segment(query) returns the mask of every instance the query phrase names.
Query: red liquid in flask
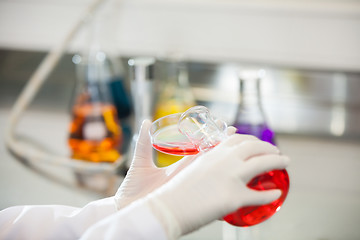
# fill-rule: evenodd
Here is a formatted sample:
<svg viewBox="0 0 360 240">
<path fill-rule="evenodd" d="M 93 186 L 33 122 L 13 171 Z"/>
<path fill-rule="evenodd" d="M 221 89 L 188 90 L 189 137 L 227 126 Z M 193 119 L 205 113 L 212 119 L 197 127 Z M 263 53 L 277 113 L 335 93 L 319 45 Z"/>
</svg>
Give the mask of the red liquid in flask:
<svg viewBox="0 0 360 240">
<path fill-rule="evenodd" d="M 224 217 L 224 220 L 233 225 L 245 227 L 255 225 L 264 221 L 269 218 L 279 210 L 285 199 L 287 195 L 289 188 L 289 177 L 286 170 L 275 170 L 263 174 L 256 177 L 250 181 L 247 185 L 250 188 L 261 191 L 261 190 L 280 189 L 282 192 L 280 198 L 267 205 L 243 207 L 232 213 Z"/>
<path fill-rule="evenodd" d="M 278 189 L 282 191 L 281 197 L 269 204 L 257 206 L 249 206 L 240 208 L 234 212 L 227 215 L 223 218 L 225 221 L 233 225 L 243 227 L 255 225 L 268 219 L 278 211 L 284 202 L 289 190 L 289 177 L 286 170 L 273 170 L 275 171 L 270 171 L 255 177 L 246 185 L 250 188 L 260 191 L 265 190 Z M 159 151 L 169 154 L 178 155 L 194 155 L 200 152 L 191 142 L 177 141 L 179 142 L 163 142 L 159 144 L 154 143 L 153 147 Z M 271 129 L 270 129 L 264 125 L 253 126 L 247 125 L 234 125 L 238 129 L 237 133 L 244 134 L 251 134 L 257 136 L 261 139 L 275 145 L 274 138 L 274 134 Z"/>
<path fill-rule="evenodd" d="M 224 220 L 233 225 L 243 227 L 255 225 L 260 223 L 268 219 L 278 211 L 284 202 L 289 190 L 289 178 L 288 174 L 286 170 L 274 170 L 257 176 L 248 183 L 247 186 L 252 189 L 260 191 L 265 190 L 278 189 L 282 191 L 281 195 L 278 199 L 274 201 L 269 204 L 257 206 L 249 206 L 240 208 L 236 211 L 225 216 Z M 254 135 L 258 137 L 262 140 L 266 141 L 275 145 L 274 138 L 274 132 L 264 124 L 260 125 L 256 125 L 244 124 L 240 125 L 234 124 L 237 129 L 237 133 L 244 134 L 250 134 Z"/>
</svg>

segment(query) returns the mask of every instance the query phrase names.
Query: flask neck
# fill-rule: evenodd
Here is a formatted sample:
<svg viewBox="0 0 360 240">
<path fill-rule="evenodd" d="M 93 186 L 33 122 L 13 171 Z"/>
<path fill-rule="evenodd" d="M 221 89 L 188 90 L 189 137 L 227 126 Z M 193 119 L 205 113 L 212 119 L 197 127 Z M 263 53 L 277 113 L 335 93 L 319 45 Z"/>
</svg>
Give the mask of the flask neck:
<svg viewBox="0 0 360 240">
<path fill-rule="evenodd" d="M 264 111 L 263 111 L 261 95 L 261 77 L 258 73 L 256 74 L 246 74 L 249 76 L 240 76 L 240 102 L 236 120 L 233 126 L 237 128 L 237 133 L 244 134 L 250 134 L 255 136 L 262 140 L 270 143 L 275 144 L 275 135 L 273 131 L 269 128 Z"/>
<path fill-rule="evenodd" d="M 240 105 L 244 107 L 259 108 L 261 108 L 261 102 L 260 83 L 260 79 L 257 78 L 253 79 L 248 79 L 240 78 L 240 84 L 239 89 L 240 89 L 239 93 L 240 97 Z"/>
<path fill-rule="evenodd" d="M 261 124 L 265 124 L 266 120 L 265 119 L 265 115 L 263 111 L 262 104 L 260 88 L 261 78 L 240 78 L 240 84 L 239 88 L 240 90 L 239 95 L 240 99 L 238 111 L 236 119 L 236 123 L 240 124 L 243 123 L 255 125 Z"/>
<path fill-rule="evenodd" d="M 165 76 L 162 80 L 163 82 L 159 89 L 159 94 L 156 100 L 156 105 L 154 114 L 154 118 L 157 119 L 167 115 L 186 111 L 186 110 L 195 105 L 195 101 L 190 87 L 186 65 L 184 62 L 176 61 L 163 62 L 166 71 Z"/>
<path fill-rule="evenodd" d="M 112 77 L 108 64 L 105 59 L 102 61 L 97 61 L 93 59 L 83 57 L 80 62 L 76 64 L 77 78 L 76 95 L 81 95 L 80 99 L 78 96 L 77 101 L 81 100 L 84 103 L 105 103 L 112 104 L 113 101 L 108 85 Z"/>
</svg>

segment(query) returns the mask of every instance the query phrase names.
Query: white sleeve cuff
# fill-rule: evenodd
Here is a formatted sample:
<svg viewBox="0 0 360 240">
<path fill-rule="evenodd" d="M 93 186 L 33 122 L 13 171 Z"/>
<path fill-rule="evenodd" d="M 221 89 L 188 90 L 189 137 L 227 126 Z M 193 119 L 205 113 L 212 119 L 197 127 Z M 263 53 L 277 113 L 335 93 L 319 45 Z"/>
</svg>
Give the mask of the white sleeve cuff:
<svg viewBox="0 0 360 240">
<path fill-rule="evenodd" d="M 161 200 L 153 198 L 150 198 L 148 202 L 147 203 L 154 214 L 154 215 L 158 217 L 166 232 L 167 236 L 169 240 L 173 240 L 178 239 L 181 235 L 181 230 L 180 226 L 178 222 L 175 218 L 173 214 L 166 205 Z"/>
</svg>

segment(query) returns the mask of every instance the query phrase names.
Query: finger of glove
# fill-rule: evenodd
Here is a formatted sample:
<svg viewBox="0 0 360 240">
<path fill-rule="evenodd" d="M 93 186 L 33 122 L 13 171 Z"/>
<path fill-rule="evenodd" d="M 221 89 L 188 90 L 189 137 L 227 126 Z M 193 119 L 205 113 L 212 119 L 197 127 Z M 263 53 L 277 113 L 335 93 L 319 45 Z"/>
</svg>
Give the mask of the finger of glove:
<svg viewBox="0 0 360 240">
<path fill-rule="evenodd" d="M 227 130 L 227 135 L 230 136 L 236 133 L 237 129 L 235 127 L 231 126 L 227 127 L 227 128 L 226 132 Z"/>
<path fill-rule="evenodd" d="M 246 192 L 246 196 L 241 203 L 242 207 L 243 206 L 262 205 L 271 203 L 272 202 L 276 200 L 281 196 L 282 192 L 282 191 L 278 189 L 268 190 L 259 191 L 250 189 Z"/>
<path fill-rule="evenodd" d="M 254 136 L 250 135 L 242 134 L 234 134 L 230 136 L 226 140 L 221 143 L 223 145 L 230 146 L 234 146 L 239 144 L 245 141 L 247 141 L 260 140 Z"/>
<path fill-rule="evenodd" d="M 149 120 L 144 120 L 140 128 L 138 140 L 136 144 L 133 162 L 132 164 L 135 166 L 148 166 L 153 164 L 152 161 L 152 147 L 150 139 L 149 130 L 151 125 L 151 121 Z"/>
<path fill-rule="evenodd" d="M 278 148 L 270 143 L 258 140 L 256 141 L 252 140 L 248 141 L 242 141 L 240 144 L 233 146 L 233 152 L 232 154 L 243 160 L 246 160 L 252 157 L 265 154 L 279 154 L 280 152 Z"/>
<path fill-rule="evenodd" d="M 262 155 L 251 158 L 246 161 L 240 171 L 241 171 L 239 175 L 240 175 L 241 179 L 246 183 L 248 182 L 256 176 L 263 173 L 273 170 L 278 169 L 283 169 L 287 167 L 290 161 L 288 157 L 283 155 L 273 154 L 268 154 L 266 155 Z"/>
</svg>

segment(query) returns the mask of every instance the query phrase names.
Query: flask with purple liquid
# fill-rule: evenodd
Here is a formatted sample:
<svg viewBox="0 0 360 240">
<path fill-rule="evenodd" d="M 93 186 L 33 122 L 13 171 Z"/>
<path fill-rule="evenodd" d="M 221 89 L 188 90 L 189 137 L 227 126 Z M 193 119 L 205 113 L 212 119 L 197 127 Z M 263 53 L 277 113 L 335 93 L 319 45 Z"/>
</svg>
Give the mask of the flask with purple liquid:
<svg viewBox="0 0 360 240">
<path fill-rule="evenodd" d="M 261 98 L 260 88 L 261 80 L 265 74 L 265 70 L 244 70 L 239 73 L 240 89 L 240 102 L 235 121 L 233 126 L 237 128 L 237 133 L 244 134 L 250 134 L 255 136 L 264 141 L 270 142 L 275 145 L 275 134 L 270 128 L 267 123 L 266 117 L 264 113 L 262 105 Z"/>
</svg>

